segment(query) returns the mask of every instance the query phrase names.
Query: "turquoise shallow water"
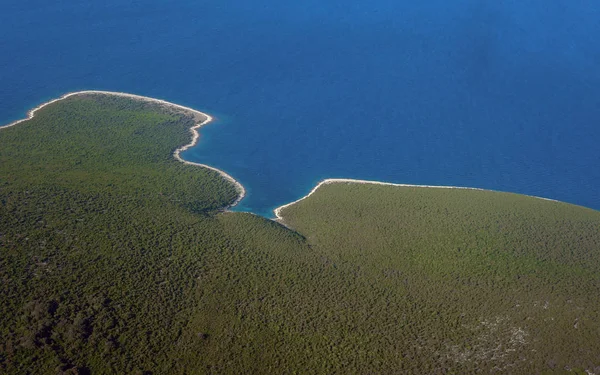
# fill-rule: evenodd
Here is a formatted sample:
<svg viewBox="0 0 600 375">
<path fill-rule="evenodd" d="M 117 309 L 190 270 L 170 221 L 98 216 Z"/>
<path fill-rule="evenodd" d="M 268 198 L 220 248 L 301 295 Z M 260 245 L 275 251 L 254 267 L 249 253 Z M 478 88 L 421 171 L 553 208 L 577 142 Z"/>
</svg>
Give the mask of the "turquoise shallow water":
<svg viewBox="0 0 600 375">
<path fill-rule="evenodd" d="M 470 186 L 542 196 L 600 209 L 600 125 L 600 22 L 600 4 L 594 1 L 483 0 L 368 1 L 219 1 L 131 2 L 125 5 L 115 0 L 79 2 L 7 1 L 3 2 L 0 14 L 0 122 L 7 123 L 22 116 L 29 108 L 66 92 L 88 89 L 122 91 L 161 98 L 214 114 L 218 120 L 201 130 L 201 144 L 184 154 L 185 158 L 219 167 L 240 181 L 250 193 L 238 208 L 270 216 L 272 208 L 304 196 L 319 180 L 332 176 L 417 184 Z"/>
</svg>

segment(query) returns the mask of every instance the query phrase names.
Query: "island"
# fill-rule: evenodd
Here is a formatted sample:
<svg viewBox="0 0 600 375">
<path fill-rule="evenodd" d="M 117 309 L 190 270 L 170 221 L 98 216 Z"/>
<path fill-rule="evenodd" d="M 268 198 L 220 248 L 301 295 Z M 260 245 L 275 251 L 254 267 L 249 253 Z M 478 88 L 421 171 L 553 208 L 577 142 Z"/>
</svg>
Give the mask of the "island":
<svg viewBox="0 0 600 375">
<path fill-rule="evenodd" d="M 304 198 L 277 209 L 275 221 L 249 213 L 228 211 L 246 194 L 243 187 L 223 170 L 184 161 L 179 153 L 202 139 L 197 131 L 211 120 L 209 115 L 161 100 L 120 93 L 86 91 L 66 95 L 30 111 L 28 118 L 0 129 L 0 373 L 94 374 L 98 373 L 181 374 L 301 373 L 306 374 L 563 373 L 600 374 L 600 212 L 583 207 L 515 194 L 474 189 L 426 187 L 328 179 Z"/>
</svg>

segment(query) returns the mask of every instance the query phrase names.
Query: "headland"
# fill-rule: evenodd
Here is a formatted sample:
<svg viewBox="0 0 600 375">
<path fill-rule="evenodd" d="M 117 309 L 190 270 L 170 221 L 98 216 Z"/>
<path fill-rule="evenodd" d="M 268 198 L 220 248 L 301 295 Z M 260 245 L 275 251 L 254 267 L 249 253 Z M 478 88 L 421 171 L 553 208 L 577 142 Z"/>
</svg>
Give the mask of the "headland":
<svg viewBox="0 0 600 375">
<path fill-rule="evenodd" d="M 192 136 L 191 142 L 176 149 L 173 154 L 176 159 L 185 164 L 193 165 L 213 170 L 217 172 L 224 178 L 234 184 L 238 193 L 238 198 L 226 208 L 234 207 L 245 197 L 246 193 L 245 188 L 229 174 L 219 169 L 204 164 L 188 161 L 182 158 L 181 153 L 197 144 L 200 136 L 198 130 L 203 126 L 213 121 L 213 117 L 207 114 L 194 109 L 159 99 L 127 93 L 95 90 L 87 90 L 83 91 L 71 92 L 60 97 L 41 104 L 27 112 L 27 118 L 15 121 L 5 126 L 1 126 L 0 129 L 12 127 L 32 119 L 38 111 L 47 106 L 73 96 L 84 95 L 108 95 L 129 98 L 145 102 L 149 102 L 192 114 L 196 122 L 194 126 L 190 129 Z"/>
<path fill-rule="evenodd" d="M 320 182 L 306 195 L 293 202 L 283 205 L 274 209 L 275 218 L 274 220 L 283 224 L 284 220 L 281 211 L 284 209 L 308 198 L 318 190 L 321 186 L 336 183 L 346 183 L 369 184 L 400 187 L 423 188 L 448 189 L 456 189 L 480 191 L 498 192 L 497 191 L 479 188 L 470 187 L 450 186 L 422 185 L 393 183 L 378 181 L 338 178 L 331 178 L 329 179 L 325 179 Z M 530 197 L 549 201 L 558 202 L 560 201 L 547 198 L 535 196 L 525 195 Z"/>
</svg>

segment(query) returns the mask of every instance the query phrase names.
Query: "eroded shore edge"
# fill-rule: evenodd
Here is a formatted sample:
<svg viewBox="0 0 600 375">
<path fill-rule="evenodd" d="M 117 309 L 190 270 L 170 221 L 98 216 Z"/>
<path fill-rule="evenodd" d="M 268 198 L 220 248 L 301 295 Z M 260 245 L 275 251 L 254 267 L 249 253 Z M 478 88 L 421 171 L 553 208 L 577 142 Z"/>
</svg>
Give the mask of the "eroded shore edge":
<svg viewBox="0 0 600 375">
<path fill-rule="evenodd" d="M 238 193 L 237 199 L 225 209 L 233 208 L 245 197 L 246 193 L 245 188 L 240 183 L 227 173 L 219 169 L 204 164 L 187 161 L 180 156 L 182 152 L 196 145 L 199 139 L 199 134 L 198 129 L 207 124 L 213 120 L 211 116 L 207 114 L 188 107 L 183 106 L 159 99 L 121 92 L 116 92 L 92 90 L 81 91 L 68 93 L 60 97 L 41 104 L 27 112 L 27 118 L 15 121 L 5 126 L 0 126 L 0 130 L 14 126 L 32 119 L 39 110 L 49 105 L 73 96 L 90 94 L 95 95 L 109 95 L 130 98 L 136 100 L 155 103 L 192 113 L 198 121 L 190 130 L 192 134 L 192 139 L 190 143 L 180 147 L 174 151 L 173 156 L 179 161 L 186 164 L 203 167 L 217 172 L 224 178 L 234 184 Z"/>
</svg>

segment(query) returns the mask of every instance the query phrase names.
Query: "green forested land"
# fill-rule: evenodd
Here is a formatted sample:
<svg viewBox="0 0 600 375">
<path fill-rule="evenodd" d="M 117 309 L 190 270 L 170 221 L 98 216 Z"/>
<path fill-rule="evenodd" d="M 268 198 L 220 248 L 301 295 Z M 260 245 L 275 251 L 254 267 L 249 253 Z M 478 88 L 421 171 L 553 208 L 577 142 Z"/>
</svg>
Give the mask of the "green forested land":
<svg viewBox="0 0 600 375">
<path fill-rule="evenodd" d="M 398 335 L 412 334 L 412 344 L 418 349 L 417 356 L 428 357 L 463 369 L 500 370 L 512 373 L 530 373 L 592 370 L 597 373 L 600 366 L 600 212 L 571 205 L 512 194 L 470 190 L 396 187 L 369 184 L 337 183 L 323 186 L 311 197 L 283 210 L 286 223 L 306 235 L 314 250 L 336 263 L 359 269 L 361 276 L 376 284 L 387 285 L 395 296 L 416 307 L 412 314 L 395 312 L 402 323 Z M 402 353 L 411 345 L 404 340 Z"/>
<path fill-rule="evenodd" d="M 600 267 L 600 212 L 508 194 L 472 191 L 397 188 L 371 185 L 339 184 L 322 187 L 314 196 L 284 210 L 285 221 L 298 232 L 254 215 L 220 211 L 236 199 L 235 187 L 215 172 L 175 161 L 171 155 L 176 147 L 189 142 L 193 117 L 163 107 L 107 95 L 80 95 L 45 107 L 31 120 L 0 132 L 0 373 L 216 374 L 267 373 L 449 373 L 490 372 L 531 373 L 592 370 L 600 364 Z"/>
</svg>

